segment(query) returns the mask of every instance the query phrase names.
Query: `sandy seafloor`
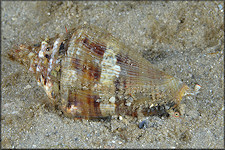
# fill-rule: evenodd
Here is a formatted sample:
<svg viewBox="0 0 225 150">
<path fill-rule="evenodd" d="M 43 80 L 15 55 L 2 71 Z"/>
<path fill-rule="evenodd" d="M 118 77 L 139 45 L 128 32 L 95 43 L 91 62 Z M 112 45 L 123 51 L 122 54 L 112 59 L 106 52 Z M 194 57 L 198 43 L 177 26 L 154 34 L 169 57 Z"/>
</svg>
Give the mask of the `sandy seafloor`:
<svg viewBox="0 0 225 150">
<path fill-rule="evenodd" d="M 143 1 L 137 2 L 101 2 L 97 1 L 93 2 L 80 1 L 74 2 L 50 2 L 46 1 L 40 2 L 3 1 L 1 7 L 2 30 L 1 43 L 1 132 L 1 148 L 224 148 L 224 51 L 224 6 L 222 2 L 215 1 L 193 2 L 175 2 L 169 1 L 147 2 Z M 95 25 L 107 30 L 131 48 L 135 50 L 159 68 L 180 79 L 192 88 L 197 84 L 202 86 L 199 94 L 195 97 L 184 97 L 182 101 L 183 115 L 178 118 L 171 116 L 167 118 L 154 116 L 146 118 L 132 118 L 124 115 L 121 119 L 115 118 L 110 121 L 97 121 L 75 120 L 64 117 L 46 105 L 47 97 L 42 88 L 38 86 L 33 76 L 21 65 L 6 58 L 6 52 L 16 44 L 25 43 L 37 43 L 48 37 L 53 37 L 58 33 L 65 32 L 65 25 L 68 30 L 82 24 Z M 138 124 L 145 119 L 148 123 L 147 128 L 139 129 Z"/>
</svg>

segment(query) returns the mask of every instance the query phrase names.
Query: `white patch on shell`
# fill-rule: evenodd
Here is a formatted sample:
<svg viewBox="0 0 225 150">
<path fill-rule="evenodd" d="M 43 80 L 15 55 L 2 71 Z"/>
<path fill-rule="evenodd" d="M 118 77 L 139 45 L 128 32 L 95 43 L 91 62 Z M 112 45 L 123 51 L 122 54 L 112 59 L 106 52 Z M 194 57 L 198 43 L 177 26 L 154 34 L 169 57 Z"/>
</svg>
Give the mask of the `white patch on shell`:
<svg viewBox="0 0 225 150">
<path fill-rule="evenodd" d="M 80 111 L 76 106 L 72 105 L 71 106 L 70 108 L 67 108 L 67 113 L 75 114 L 78 113 L 76 112 L 81 113 L 81 109 Z"/>
<path fill-rule="evenodd" d="M 35 54 L 32 52 L 31 51 L 28 55 L 29 58 L 31 59 Z"/>
<path fill-rule="evenodd" d="M 78 47 L 76 53 L 76 55 L 80 55 L 82 50 L 80 50 L 82 49 Z"/>
<path fill-rule="evenodd" d="M 131 97 L 129 97 L 126 101 L 125 105 L 127 106 L 131 106 L 132 102 L 133 102 L 133 98 Z"/>
<path fill-rule="evenodd" d="M 60 43 L 61 41 L 61 40 L 59 37 L 54 43 L 53 50 L 51 56 L 51 58 L 49 62 L 48 72 L 50 72 L 51 71 L 53 67 L 52 67 L 54 62 L 53 62 L 55 59 L 55 55 L 57 55 L 57 53 L 59 50 L 60 45 L 58 45 L 62 43 Z"/>
<path fill-rule="evenodd" d="M 52 67 L 53 59 L 51 58 L 49 62 L 49 66 L 48 71 L 49 73 L 52 69 Z"/>
<path fill-rule="evenodd" d="M 105 116 L 115 114 L 115 110 L 116 106 L 115 104 L 110 104 L 100 103 L 100 110 L 103 116 Z"/>
<path fill-rule="evenodd" d="M 36 67 L 36 71 L 39 72 L 40 72 L 41 68 L 40 67 L 42 66 L 39 65 Z"/>
<path fill-rule="evenodd" d="M 125 106 L 126 105 L 127 106 L 131 106 L 131 102 L 126 102 Z"/>
<path fill-rule="evenodd" d="M 115 103 L 115 97 L 113 96 L 108 100 L 112 103 Z"/>
<path fill-rule="evenodd" d="M 57 59 L 55 63 L 58 64 L 59 64 L 61 60 L 59 59 Z"/>
<path fill-rule="evenodd" d="M 45 80 L 41 75 L 40 78 L 40 83 L 39 81 L 37 82 L 40 87 L 41 85 L 44 89 L 49 98 L 53 97 L 51 95 L 53 85 L 52 82 L 51 83 L 48 79 L 46 82 L 46 84 L 44 84 L 44 80 Z"/>
<path fill-rule="evenodd" d="M 73 35 L 70 40 L 67 52 L 68 57 L 69 56 L 73 56 L 74 54 L 77 50 L 75 49 L 76 41 L 77 36 L 75 35 Z"/>
<path fill-rule="evenodd" d="M 29 70 L 30 71 L 33 73 L 34 71 L 32 67 L 30 67 Z"/>
<path fill-rule="evenodd" d="M 99 60 L 98 59 L 94 59 L 95 63 L 98 64 L 99 64 Z"/>
<path fill-rule="evenodd" d="M 43 51 L 39 51 L 39 57 L 42 58 L 44 57 L 44 52 Z"/>
<path fill-rule="evenodd" d="M 121 73 L 121 68 L 115 63 L 117 63 L 116 54 L 112 49 L 107 49 L 104 54 L 103 57 L 103 59 L 101 63 L 101 68 L 102 68 L 101 72 L 101 76 L 100 81 L 101 83 L 110 85 L 113 84 L 115 77 L 119 77 L 120 71 Z"/>
<path fill-rule="evenodd" d="M 76 82 L 78 78 L 77 76 L 77 72 L 74 70 L 63 70 L 62 75 L 64 80 L 65 81 L 61 82 L 67 86 L 72 86 L 72 87 L 76 86 Z"/>
<path fill-rule="evenodd" d="M 40 83 L 39 81 L 37 82 L 38 86 L 41 86 L 42 87 L 41 81 Z"/>
<path fill-rule="evenodd" d="M 41 49 L 38 54 L 39 58 L 43 58 L 44 56 L 44 54 L 47 48 L 48 44 L 46 41 L 42 41 L 41 45 Z"/>
<path fill-rule="evenodd" d="M 59 44 L 61 40 L 59 37 L 54 43 L 53 49 L 51 57 L 55 57 L 53 56 L 58 52 L 60 44 L 59 46 Z"/>
</svg>

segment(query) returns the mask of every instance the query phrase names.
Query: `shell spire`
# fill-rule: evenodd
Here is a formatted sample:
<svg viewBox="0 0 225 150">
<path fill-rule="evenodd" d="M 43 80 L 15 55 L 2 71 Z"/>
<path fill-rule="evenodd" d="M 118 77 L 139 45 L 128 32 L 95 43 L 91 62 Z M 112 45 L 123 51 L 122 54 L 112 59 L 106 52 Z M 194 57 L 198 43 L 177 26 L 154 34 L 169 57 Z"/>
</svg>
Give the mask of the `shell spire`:
<svg viewBox="0 0 225 150">
<path fill-rule="evenodd" d="M 21 63 L 22 64 L 27 67 L 29 67 L 31 59 L 29 59 L 35 55 L 32 51 L 32 47 L 31 46 L 27 46 L 23 44 L 20 45 L 20 46 L 12 51 L 9 52 L 8 55 L 11 60 L 16 60 L 16 61 Z"/>
<path fill-rule="evenodd" d="M 65 115 L 75 118 L 84 118 L 88 119 L 97 118 L 102 118 L 114 115 L 127 115 L 138 116 L 161 115 L 169 115 L 165 106 L 169 106 L 169 109 L 175 109 L 180 103 L 183 96 L 188 94 L 193 93 L 189 87 L 178 79 L 169 75 L 155 67 L 134 51 L 128 48 L 106 31 L 100 30 L 96 27 L 88 27 L 82 26 L 77 28 L 46 41 L 42 41 L 40 45 L 30 46 L 22 45 L 10 54 L 10 57 L 24 64 L 35 76 L 38 82 L 44 89 L 53 104 L 62 110 Z"/>
</svg>

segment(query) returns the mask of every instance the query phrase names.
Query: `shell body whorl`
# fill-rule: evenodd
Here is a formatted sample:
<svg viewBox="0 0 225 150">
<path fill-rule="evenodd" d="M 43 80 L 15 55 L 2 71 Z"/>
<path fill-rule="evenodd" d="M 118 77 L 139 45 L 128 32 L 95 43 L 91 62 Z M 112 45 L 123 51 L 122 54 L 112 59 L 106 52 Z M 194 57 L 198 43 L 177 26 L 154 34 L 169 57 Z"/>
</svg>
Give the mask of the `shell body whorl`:
<svg viewBox="0 0 225 150">
<path fill-rule="evenodd" d="M 83 26 L 79 28 L 58 36 L 47 41 L 42 41 L 40 45 L 27 47 L 22 45 L 10 56 L 23 63 L 35 76 L 38 82 L 44 89 L 53 104 L 58 106 L 66 115 L 75 118 L 86 118 L 86 119 L 107 117 L 115 114 L 136 116 L 141 115 L 146 116 L 161 113 L 166 113 L 165 105 L 171 108 L 178 106 L 185 93 L 190 90 L 187 85 L 183 83 L 178 79 L 169 75 L 153 66 L 153 65 L 133 50 L 129 49 L 110 34 L 108 32 L 100 30 L 95 27 L 85 27 Z"/>
</svg>

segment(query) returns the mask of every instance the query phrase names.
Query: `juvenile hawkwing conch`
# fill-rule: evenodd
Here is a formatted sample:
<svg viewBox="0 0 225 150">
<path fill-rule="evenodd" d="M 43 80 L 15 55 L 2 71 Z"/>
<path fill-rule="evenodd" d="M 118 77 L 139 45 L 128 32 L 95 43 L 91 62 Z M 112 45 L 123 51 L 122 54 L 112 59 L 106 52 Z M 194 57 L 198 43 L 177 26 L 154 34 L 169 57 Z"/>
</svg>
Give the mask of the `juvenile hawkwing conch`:
<svg viewBox="0 0 225 150">
<path fill-rule="evenodd" d="M 18 61 L 27 67 L 27 69 L 33 73 L 39 85 L 43 87 L 49 98 L 51 103 L 55 105 L 67 116 L 75 118 L 83 118 L 90 119 L 107 117 L 113 115 L 130 115 L 135 116 L 164 115 L 168 115 L 167 111 L 171 109 L 176 110 L 178 107 L 183 96 L 194 92 L 189 87 L 178 79 L 169 75 L 153 66 L 153 65 L 132 49 L 129 49 L 107 32 L 93 27 L 89 27 L 81 26 L 81 27 L 57 36 L 53 38 L 32 46 L 20 45 L 20 47 L 12 51 L 9 55 L 12 59 Z"/>
</svg>

